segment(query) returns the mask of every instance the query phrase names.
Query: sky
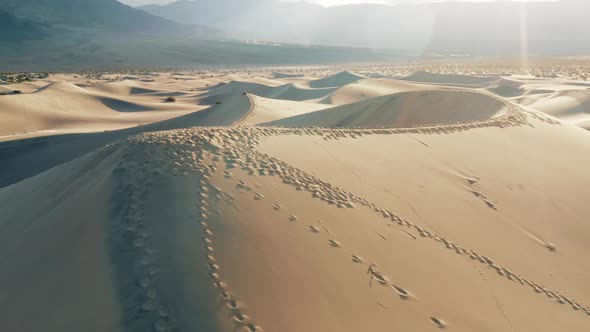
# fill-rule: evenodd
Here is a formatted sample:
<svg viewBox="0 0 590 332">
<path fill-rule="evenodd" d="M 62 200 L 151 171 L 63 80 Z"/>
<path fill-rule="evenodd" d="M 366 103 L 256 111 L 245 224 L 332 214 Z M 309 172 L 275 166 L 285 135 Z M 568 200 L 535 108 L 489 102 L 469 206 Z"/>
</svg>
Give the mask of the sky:
<svg viewBox="0 0 590 332">
<path fill-rule="evenodd" d="M 404 3 L 410 3 L 429 2 L 438 1 L 436 2 L 449 1 L 453 0 L 304 0 L 307 2 L 319 4 L 326 6 L 341 5 L 347 4 L 362 3 L 379 3 L 383 4 Z M 124 3 L 133 6 L 137 6 L 149 4 L 165 4 L 170 3 L 176 0 L 118 0 Z M 469 1 L 478 2 L 495 1 L 497 0 L 471 0 Z M 297 2 L 302 0 L 281 0 L 286 1 Z M 542 0 L 519 0 L 522 1 L 544 1 Z M 582 0 L 587 1 L 589 0 Z"/>
</svg>

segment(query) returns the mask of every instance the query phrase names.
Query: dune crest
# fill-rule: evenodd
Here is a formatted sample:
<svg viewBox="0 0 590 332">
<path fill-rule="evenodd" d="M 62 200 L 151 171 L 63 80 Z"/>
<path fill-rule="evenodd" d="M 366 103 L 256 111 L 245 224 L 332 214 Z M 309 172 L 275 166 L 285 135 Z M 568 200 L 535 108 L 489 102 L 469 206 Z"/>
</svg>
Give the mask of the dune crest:
<svg viewBox="0 0 590 332">
<path fill-rule="evenodd" d="M 398 128 L 483 121 L 511 113 L 512 106 L 493 96 L 465 90 L 424 90 L 420 91 L 403 92 L 374 98 L 356 103 L 348 104 L 325 110 L 275 121 L 265 124 L 271 126 L 307 126 L 332 127 L 389 127 Z"/>
</svg>

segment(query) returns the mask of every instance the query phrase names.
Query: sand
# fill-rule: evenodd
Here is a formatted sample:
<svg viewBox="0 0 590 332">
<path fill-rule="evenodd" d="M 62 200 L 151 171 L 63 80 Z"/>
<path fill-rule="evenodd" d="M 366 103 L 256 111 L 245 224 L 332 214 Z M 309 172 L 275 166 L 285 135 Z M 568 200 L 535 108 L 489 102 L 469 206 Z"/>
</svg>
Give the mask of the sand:
<svg viewBox="0 0 590 332">
<path fill-rule="evenodd" d="M 270 68 L 248 71 L 107 74 L 97 78 L 70 74 L 50 75 L 19 95 L 0 96 L 3 141 L 0 145 L 0 158 L 22 169 L 0 168 L 14 176 L 0 179 L 0 242 L 2 269 L 0 276 L 0 306 L 3 328 L 10 331 L 425 331 L 585 331 L 590 328 L 589 235 L 587 195 L 590 187 L 590 139 L 586 83 L 572 80 L 502 75 L 423 73 L 392 78 L 390 71 L 351 70 Z M 30 118 L 9 117 L 26 110 Z M 165 96 L 175 96 L 176 103 L 163 103 Z"/>
</svg>

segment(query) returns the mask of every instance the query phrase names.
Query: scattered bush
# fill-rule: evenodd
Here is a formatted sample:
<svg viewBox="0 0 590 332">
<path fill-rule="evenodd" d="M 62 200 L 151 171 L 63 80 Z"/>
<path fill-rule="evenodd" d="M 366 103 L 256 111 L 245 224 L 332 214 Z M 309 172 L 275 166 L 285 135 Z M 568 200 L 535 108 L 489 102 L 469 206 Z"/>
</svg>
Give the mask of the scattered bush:
<svg viewBox="0 0 590 332">
<path fill-rule="evenodd" d="M 176 102 L 176 98 L 171 96 L 170 96 L 166 98 L 165 101 L 166 102 L 167 102 L 171 103 Z"/>
<path fill-rule="evenodd" d="M 21 94 L 21 91 L 19 90 L 14 90 L 13 93 L 16 94 Z"/>
</svg>

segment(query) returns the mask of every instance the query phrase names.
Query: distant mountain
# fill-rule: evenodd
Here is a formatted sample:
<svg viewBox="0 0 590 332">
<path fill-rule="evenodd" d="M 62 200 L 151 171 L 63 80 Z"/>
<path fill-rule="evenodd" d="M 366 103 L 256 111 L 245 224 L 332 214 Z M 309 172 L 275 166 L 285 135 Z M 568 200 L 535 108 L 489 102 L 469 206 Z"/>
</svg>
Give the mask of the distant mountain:
<svg viewBox="0 0 590 332">
<path fill-rule="evenodd" d="M 34 23 L 24 19 L 21 19 L 5 11 L 0 10 L 0 41 L 15 41 L 30 40 L 41 39 L 46 36 L 43 26 Z"/>
<path fill-rule="evenodd" d="M 89 29 L 95 32 L 109 32 L 143 34 L 191 33 L 195 31 L 199 31 L 199 27 L 174 22 L 125 5 L 115 0 L 0 0 L 0 7 L 14 16 L 61 29 Z M 214 31 L 209 28 L 209 32 Z"/>
<path fill-rule="evenodd" d="M 202 0 L 190 1 L 182 0 L 163 6 L 154 5 L 139 7 L 146 11 L 182 23 L 194 23 L 222 29 L 234 38 L 306 44 L 397 49 L 411 49 L 417 52 L 438 52 L 483 55 L 518 55 L 521 51 L 521 32 L 526 32 L 528 50 L 533 54 L 544 55 L 590 53 L 590 1 L 564 0 L 553 2 L 530 2 L 525 4 L 507 1 L 477 3 L 471 2 L 453 2 L 412 4 L 403 4 L 392 6 L 369 4 L 324 7 L 303 2 L 289 3 L 272 0 Z M 521 30 L 521 21 L 526 22 L 525 29 Z"/>
<path fill-rule="evenodd" d="M 325 64 L 363 61 L 382 62 L 389 61 L 405 55 L 395 51 L 380 51 L 356 49 L 321 47 L 303 47 L 299 45 L 280 45 L 252 42 L 244 43 L 228 40 L 221 31 L 224 26 L 209 24 L 213 28 L 191 23 L 178 23 L 122 4 L 115 0 L 0 0 L 0 57 L 0 71 L 44 71 L 127 68 L 132 67 L 192 67 L 246 65 Z M 246 21 L 249 6 L 264 4 L 264 0 L 234 0 L 222 3 L 226 6 L 225 12 L 232 15 L 242 15 Z M 215 2 L 208 2 L 212 10 L 217 7 L 217 13 L 222 14 Z M 203 15 L 212 21 L 222 17 Z"/>
</svg>

